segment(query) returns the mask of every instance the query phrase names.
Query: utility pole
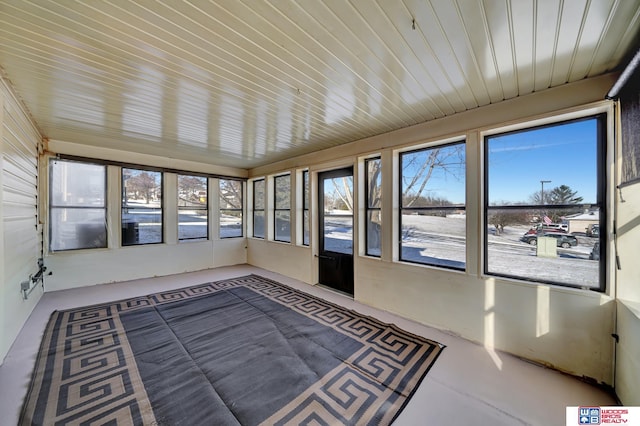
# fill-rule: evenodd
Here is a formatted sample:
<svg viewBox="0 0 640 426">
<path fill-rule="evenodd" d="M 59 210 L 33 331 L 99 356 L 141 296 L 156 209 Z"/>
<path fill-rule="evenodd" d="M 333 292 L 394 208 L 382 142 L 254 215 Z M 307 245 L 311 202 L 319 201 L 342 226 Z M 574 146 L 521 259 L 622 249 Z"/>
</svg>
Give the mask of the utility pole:
<svg viewBox="0 0 640 426">
<path fill-rule="evenodd" d="M 551 183 L 551 181 L 549 180 L 540 180 L 541 186 L 541 197 L 540 201 L 543 206 L 545 204 L 544 199 L 544 184 L 547 183 Z"/>
<path fill-rule="evenodd" d="M 541 197 L 540 201 L 541 205 L 545 205 L 544 196 L 544 185 L 545 183 L 549 183 L 552 181 L 548 180 L 540 180 L 541 186 Z M 541 223 L 545 222 L 544 217 L 545 219 L 546 213 L 543 207 L 541 210 L 540 217 L 539 219 Z"/>
</svg>

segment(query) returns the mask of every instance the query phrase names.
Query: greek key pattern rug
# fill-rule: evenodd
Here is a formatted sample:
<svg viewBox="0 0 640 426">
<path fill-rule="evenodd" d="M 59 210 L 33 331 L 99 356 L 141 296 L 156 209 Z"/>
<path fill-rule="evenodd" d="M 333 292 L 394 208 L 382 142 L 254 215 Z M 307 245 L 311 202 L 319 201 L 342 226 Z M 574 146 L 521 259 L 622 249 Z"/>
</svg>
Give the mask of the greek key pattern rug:
<svg viewBox="0 0 640 426">
<path fill-rule="evenodd" d="M 443 345 L 257 275 L 250 275 L 130 299 L 53 313 L 46 328 L 29 389 L 22 409 L 20 424 L 67 425 L 117 424 L 122 425 L 253 425 L 318 424 L 335 425 L 390 424 L 404 407 L 443 349 Z"/>
</svg>

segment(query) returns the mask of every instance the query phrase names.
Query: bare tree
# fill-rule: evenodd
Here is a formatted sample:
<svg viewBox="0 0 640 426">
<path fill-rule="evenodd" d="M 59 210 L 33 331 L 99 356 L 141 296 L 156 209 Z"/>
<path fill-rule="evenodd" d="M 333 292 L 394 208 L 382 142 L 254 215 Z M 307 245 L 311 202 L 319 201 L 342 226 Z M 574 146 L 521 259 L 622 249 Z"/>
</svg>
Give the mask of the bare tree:
<svg viewBox="0 0 640 426">
<path fill-rule="evenodd" d="M 186 203 L 197 204 L 202 204 L 206 203 L 206 198 L 203 201 L 200 193 L 206 190 L 207 184 L 207 177 L 189 176 L 180 175 L 178 178 L 178 186 L 179 198 Z"/>
<path fill-rule="evenodd" d="M 156 178 L 149 172 L 144 171 L 136 175 L 129 177 L 126 182 L 130 195 L 132 192 L 135 196 L 144 198 L 147 204 L 152 200 L 156 192 L 158 185 L 156 182 Z"/>
<path fill-rule="evenodd" d="M 337 192 L 339 196 L 349 211 L 353 212 L 354 208 L 353 207 L 353 177 L 349 176 L 350 177 L 341 177 L 341 191 L 339 188 Z"/>
<path fill-rule="evenodd" d="M 454 178 L 460 178 L 460 169 L 464 170 L 465 162 L 465 148 L 464 144 L 432 149 L 424 151 L 425 155 L 413 155 L 404 157 L 402 166 L 403 186 L 403 192 L 402 196 L 404 208 L 408 207 L 417 206 L 418 201 L 428 199 L 423 194 L 432 175 L 437 170 L 450 175 Z"/>
<path fill-rule="evenodd" d="M 280 176 L 275 179 L 275 200 L 276 208 L 279 208 L 281 206 L 290 206 L 291 184 L 290 175 L 286 175 L 284 176 Z"/>
<path fill-rule="evenodd" d="M 453 204 L 444 198 L 425 195 L 430 180 L 435 172 L 450 174 L 452 178 L 459 179 L 464 172 L 465 162 L 465 148 L 464 144 L 450 146 L 423 151 L 425 155 L 414 155 L 406 156 L 402 165 L 403 187 L 402 197 L 403 201 L 403 207 L 434 206 L 449 206 Z M 334 180 L 334 194 L 335 200 L 339 200 L 348 210 L 353 211 L 353 177 L 342 177 L 338 185 Z M 380 202 L 381 192 L 381 186 L 370 184 L 367 193 L 370 206 Z M 377 182 L 381 173 L 381 163 L 377 161 L 369 163 L 371 167 L 367 172 L 369 176 L 369 182 Z"/>
<path fill-rule="evenodd" d="M 381 158 L 370 160 L 366 162 L 367 168 L 366 172 L 367 174 L 367 208 L 380 209 L 381 205 Z M 379 250 L 381 242 L 381 227 L 382 223 L 381 210 L 369 210 L 370 216 L 366 218 L 367 230 L 367 249 Z"/>
<path fill-rule="evenodd" d="M 367 169 L 369 186 L 367 189 L 367 193 L 368 201 L 370 207 L 379 207 L 381 202 L 381 186 L 379 183 L 381 176 L 381 162 L 379 158 L 377 161 L 371 161 L 366 164 L 370 165 L 368 171 Z"/>
<path fill-rule="evenodd" d="M 347 176 L 336 179 L 332 179 L 333 187 L 333 191 L 332 198 L 334 207 L 339 200 L 342 207 L 350 212 L 354 212 L 353 200 L 353 176 Z"/>
<path fill-rule="evenodd" d="M 225 209 L 242 209 L 242 182 L 238 180 L 226 179 L 220 179 L 219 184 L 220 204 L 220 208 Z"/>
<path fill-rule="evenodd" d="M 524 224 L 528 223 L 528 215 L 526 211 L 518 210 L 512 210 L 504 209 L 502 210 L 492 210 L 488 218 L 490 224 L 494 225 L 496 231 L 495 235 L 501 235 L 503 232 L 505 227 L 511 225 Z"/>
</svg>

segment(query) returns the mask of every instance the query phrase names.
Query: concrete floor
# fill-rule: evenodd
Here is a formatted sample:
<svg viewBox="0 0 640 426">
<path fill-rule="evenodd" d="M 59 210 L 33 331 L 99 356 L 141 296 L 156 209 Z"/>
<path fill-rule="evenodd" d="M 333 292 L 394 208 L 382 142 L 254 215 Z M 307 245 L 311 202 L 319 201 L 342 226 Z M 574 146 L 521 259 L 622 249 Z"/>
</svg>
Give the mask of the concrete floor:
<svg viewBox="0 0 640 426">
<path fill-rule="evenodd" d="M 408 331 L 442 343 L 447 346 L 425 378 L 411 400 L 393 425 L 493 425 L 565 425 L 565 406 L 603 406 L 616 405 L 615 399 L 601 389 L 559 372 L 538 366 L 504 353 L 489 351 L 482 346 L 466 340 L 388 313 L 360 304 L 345 296 L 317 286 L 311 286 L 284 276 L 251 266 L 241 265 L 172 276 L 154 278 L 61 291 L 45 293 L 19 334 L 0 369 L 0 425 L 15 425 L 28 385 L 36 354 L 44 328 L 52 311 L 99 303 L 254 273 L 264 276 L 389 323 L 393 323 Z"/>
</svg>

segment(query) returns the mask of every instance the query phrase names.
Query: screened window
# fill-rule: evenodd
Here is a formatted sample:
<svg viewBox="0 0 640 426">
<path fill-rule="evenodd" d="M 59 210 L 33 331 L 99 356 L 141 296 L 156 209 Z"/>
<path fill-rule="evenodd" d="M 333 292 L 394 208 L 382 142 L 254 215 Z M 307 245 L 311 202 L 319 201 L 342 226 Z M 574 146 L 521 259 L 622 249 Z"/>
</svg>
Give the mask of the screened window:
<svg viewBox="0 0 640 426">
<path fill-rule="evenodd" d="M 182 175 L 178 175 L 178 236 L 179 240 L 206 240 L 208 236 L 208 178 L 199 176 Z"/>
<path fill-rule="evenodd" d="M 219 181 L 219 209 L 220 213 L 219 232 L 220 238 L 231 238 L 243 236 L 243 185 L 241 180 L 221 179 Z"/>
<path fill-rule="evenodd" d="M 290 222 L 291 210 L 290 193 L 291 195 L 290 184 L 291 180 L 289 174 L 285 175 L 277 176 L 274 179 L 274 238 L 276 241 L 287 242 L 291 242 L 291 231 Z"/>
<path fill-rule="evenodd" d="M 107 232 L 106 217 L 107 211 L 105 199 L 106 189 L 106 166 L 94 164 L 56 159 L 51 159 L 50 164 L 50 251 L 58 251 L 80 249 L 103 248 L 107 247 Z"/>
<path fill-rule="evenodd" d="M 405 261 L 457 269 L 465 269 L 466 249 L 465 175 L 465 142 L 457 142 L 451 144 L 404 152 L 400 154 L 400 232 L 400 260 Z"/>
<path fill-rule="evenodd" d="M 259 180 L 253 181 L 253 237 L 260 238 L 265 238 L 265 182 L 264 178 Z"/>
<path fill-rule="evenodd" d="M 310 236 L 310 216 L 309 211 L 310 207 L 309 203 L 310 199 L 310 190 L 309 171 L 305 169 L 302 174 L 303 189 L 302 187 L 303 194 L 302 217 L 303 245 L 309 246 Z"/>
<path fill-rule="evenodd" d="M 365 237 L 366 239 L 366 255 L 380 257 L 381 253 L 381 229 L 382 225 L 381 210 L 381 160 L 378 156 L 378 158 L 365 159 L 365 176 L 366 229 Z"/>
<path fill-rule="evenodd" d="M 126 168 L 122 168 L 122 203 L 121 226 L 122 231 L 121 238 L 123 246 L 159 243 L 163 243 L 163 214 L 162 195 L 163 189 L 161 172 L 146 170 Z"/>
<path fill-rule="evenodd" d="M 603 249 L 601 229 L 604 223 L 604 115 L 485 137 L 486 186 L 485 197 L 485 271 L 490 274 L 569 286 L 590 288 L 603 290 Z"/>
</svg>

